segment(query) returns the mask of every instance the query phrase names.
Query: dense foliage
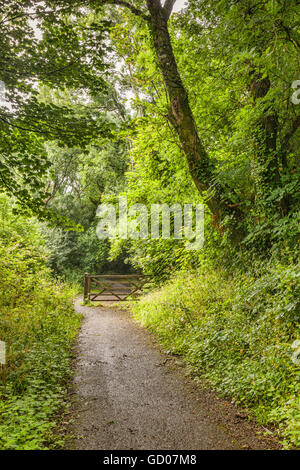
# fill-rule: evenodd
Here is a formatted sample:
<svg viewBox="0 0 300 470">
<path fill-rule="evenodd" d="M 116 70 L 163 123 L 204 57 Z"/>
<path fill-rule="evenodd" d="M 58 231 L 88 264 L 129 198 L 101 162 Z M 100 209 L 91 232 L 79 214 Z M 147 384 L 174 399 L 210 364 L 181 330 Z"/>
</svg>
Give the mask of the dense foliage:
<svg viewBox="0 0 300 470">
<path fill-rule="evenodd" d="M 63 410 L 67 387 L 66 382 L 71 377 L 70 358 L 70 349 L 80 324 L 80 317 L 74 313 L 72 302 L 75 290 L 51 279 L 50 272 L 46 265 L 46 250 L 38 231 L 37 222 L 12 215 L 10 208 L 11 201 L 2 197 L 0 208 L 1 219 L 0 266 L 1 273 L 0 284 L 0 321 L 1 341 L 5 341 L 7 350 L 6 365 L 1 367 L 0 406 L 0 449 L 38 449 L 59 445 L 59 439 L 51 432 L 57 421 L 57 414 Z"/>
<path fill-rule="evenodd" d="M 185 272 L 168 282 L 161 290 L 147 295 L 133 307 L 136 319 L 156 334 L 167 352 L 184 356 L 191 369 L 198 377 L 205 378 L 222 395 L 233 400 L 247 409 L 263 425 L 278 425 L 286 447 L 300 445 L 299 414 L 299 343 L 296 342 L 299 337 L 299 266 L 267 266 L 264 274 L 257 278 L 249 275 L 230 276 L 221 270 L 205 270 L 189 274 Z"/>
</svg>

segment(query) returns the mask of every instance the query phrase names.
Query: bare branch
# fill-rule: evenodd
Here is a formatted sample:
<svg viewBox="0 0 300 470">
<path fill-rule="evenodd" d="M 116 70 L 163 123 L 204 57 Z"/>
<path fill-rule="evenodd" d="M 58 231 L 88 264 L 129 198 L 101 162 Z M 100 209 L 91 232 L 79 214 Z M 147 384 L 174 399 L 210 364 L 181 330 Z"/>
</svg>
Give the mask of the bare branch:
<svg viewBox="0 0 300 470">
<path fill-rule="evenodd" d="M 165 0 L 164 6 L 163 9 L 168 20 L 171 15 L 174 5 L 176 1 L 177 0 Z"/>
</svg>

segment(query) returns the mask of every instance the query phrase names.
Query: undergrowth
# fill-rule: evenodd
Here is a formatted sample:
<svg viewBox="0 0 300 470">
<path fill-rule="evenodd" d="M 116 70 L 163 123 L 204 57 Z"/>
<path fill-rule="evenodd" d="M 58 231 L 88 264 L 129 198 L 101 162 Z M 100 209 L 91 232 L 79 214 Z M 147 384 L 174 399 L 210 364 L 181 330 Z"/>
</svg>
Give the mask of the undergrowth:
<svg viewBox="0 0 300 470">
<path fill-rule="evenodd" d="M 260 424 L 276 426 L 286 448 L 300 445 L 299 348 L 299 267 L 294 265 L 284 266 L 277 265 L 256 276 L 242 275 L 231 277 L 219 270 L 210 270 L 200 273 L 180 273 L 159 290 L 147 295 L 132 307 L 136 319 L 155 333 L 167 352 L 183 355 L 192 371 L 200 377 L 207 379 L 211 386 L 221 394 L 248 409 Z"/>
<path fill-rule="evenodd" d="M 53 430 L 65 405 L 67 382 L 71 375 L 70 359 L 71 355 L 70 350 L 80 324 L 80 316 L 74 313 L 72 302 L 75 290 L 51 279 L 51 274 L 45 266 L 45 260 L 42 251 L 35 242 L 31 242 L 15 234 L 11 239 L 0 243 L 0 340 L 5 342 L 7 350 L 6 365 L 1 368 L 0 407 L 0 449 L 19 450 L 56 448 L 62 445 L 61 437 Z"/>
</svg>

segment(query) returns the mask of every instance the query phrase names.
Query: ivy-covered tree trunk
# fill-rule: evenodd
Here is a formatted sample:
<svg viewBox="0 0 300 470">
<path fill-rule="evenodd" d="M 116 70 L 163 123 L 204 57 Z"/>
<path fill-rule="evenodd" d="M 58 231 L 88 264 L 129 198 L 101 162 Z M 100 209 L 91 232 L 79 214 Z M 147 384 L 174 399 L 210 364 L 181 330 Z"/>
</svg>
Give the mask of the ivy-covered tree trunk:
<svg viewBox="0 0 300 470">
<path fill-rule="evenodd" d="M 201 194 L 206 193 L 206 202 L 212 213 L 215 222 L 218 226 L 225 215 L 230 215 L 236 220 L 240 220 L 244 217 L 239 204 L 235 201 L 239 198 L 235 193 L 234 202 L 229 195 L 235 191 L 216 183 L 215 165 L 209 157 L 199 137 L 193 114 L 189 102 L 188 94 L 184 86 L 178 69 L 171 42 L 168 26 L 168 21 L 176 0 L 165 0 L 163 6 L 160 0 L 145 0 L 149 14 L 146 14 L 144 10 L 140 10 L 126 0 L 102 0 L 103 4 L 119 5 L 129 9 L 133 14 L 144 19 L 148 24 L 150 28 L 158 65 L 163 77 L 164 83 L 169 97 L 170 107 L 167 118 L 173 126 L 178 135 L 184 153 L 186 157 L 190 173 L 197 188 Z M 234 228 L 235 235 L 242 230 Z"/>
<path fill-rule="evenodd" d="M 270 192 L 280 184 L 280 166 L 284 166 L 281 149 L 278 149 L 278 144 L 277 140 L 279 128 L 278 116 L 274 110 L 271 102 L 257 124 L 256 134 L 258 162 L 260 166 L 260 186 L 257 190 L 257 196 L 263 199 L 267 198 Z M 264 98 L 269 92 L 271 85 L 270 81 L 268 77 L 263 77 L 260 73 L 254 72 L 251 84 L 251 91 L 254 101 Z M 280 202 L 280 208 L 282 215 L 286 215 L 289 210 L 289 196 L 284 196 Z"/>
</svg>

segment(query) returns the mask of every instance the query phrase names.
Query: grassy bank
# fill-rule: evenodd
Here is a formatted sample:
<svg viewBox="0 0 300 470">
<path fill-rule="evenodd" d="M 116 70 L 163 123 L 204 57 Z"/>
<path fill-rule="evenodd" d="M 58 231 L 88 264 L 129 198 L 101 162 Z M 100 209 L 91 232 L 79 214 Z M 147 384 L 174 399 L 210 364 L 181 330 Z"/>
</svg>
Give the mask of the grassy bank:
<svg viewBox="0 0 300 470">
<path fill-rule="evenodd" d="M 180 273 L 159 290 L 147 295 L 133 306 L 135 318 L 154 332 L 166 351 L 183 355 L 193 372 L 207 380 L 222 396 L 230 398 L 250 411 L 259 423 L 266 425 L 275 424 L 286 448 L 300 445 L 300 425 L 299 374 L 300 370 L 295 340 L 299 339 L 299 266 L 278 266 L 255 278 L 244 275 L 232 278 L 219 271 L 209 271 L 202 273 Z"/>
<path fill-rule="evenodd" d="M 67 381 L 71 376 L 70 357 L 70 350 L 80 325 L 80 316 L 74 313 L 72 299 L 75 293 L 74 289 L 52 280 L 50 273 L 45 266 L 42 251 L 33 244 L 15 235 L 14 239 L 0 244 L 0 340 L 5 341 L 7 349 L 7 359 L 6 366 L 1 368 L 0 409 L 0 449 L 43 449 L 56 447 L 61 444 L 59 437 L 54 434 L 55 425 L 65 405 Z"/>
</svg>

